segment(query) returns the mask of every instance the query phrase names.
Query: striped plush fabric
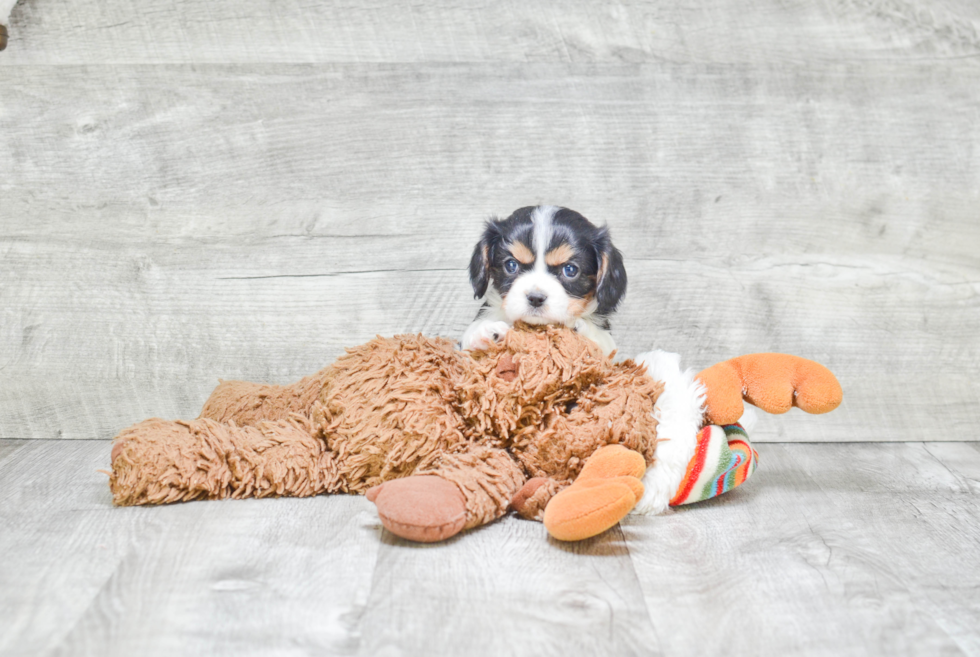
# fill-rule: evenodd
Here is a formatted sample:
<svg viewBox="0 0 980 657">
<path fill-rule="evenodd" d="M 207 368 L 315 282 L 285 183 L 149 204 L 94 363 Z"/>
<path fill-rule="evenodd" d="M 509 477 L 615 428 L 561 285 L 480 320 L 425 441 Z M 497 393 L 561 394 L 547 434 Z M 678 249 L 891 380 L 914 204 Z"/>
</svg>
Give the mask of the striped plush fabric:
<svg viewBox="0 0 980 657">
<path fill-rule="evenodd" d="M 746 431 L 738 424 L 723 426 L 707 425 L 699 433 L 695 454 L 688 465 L 685 476 L 670 505 L 675 506 L 702 501 L 719 495 L 732 489 L 747 480 L 755 470 L 758 460 L 758 454 L 751 446 Z"/>
</svg>

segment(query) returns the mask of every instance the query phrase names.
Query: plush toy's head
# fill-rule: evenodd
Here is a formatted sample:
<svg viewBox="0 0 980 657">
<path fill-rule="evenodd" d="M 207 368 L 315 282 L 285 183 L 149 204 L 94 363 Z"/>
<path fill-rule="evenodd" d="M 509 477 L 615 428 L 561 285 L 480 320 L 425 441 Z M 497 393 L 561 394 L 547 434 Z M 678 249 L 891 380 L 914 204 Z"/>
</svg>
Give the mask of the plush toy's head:
<svg viewBox="0 0 980 657">
<path fill-rule="evenodd" d="M 464 416 L 478 423 L 484 437 L 492 437 L 493 444 L 510 449 L 530 475 L 574 479 L 585 459 L 599 446 L 606 444 L 623 444 L 641 453 L 649 463 L 653 463 L 656 440 L 654 405 L 663 387 L 646 375 L 644 369 L 631 361 L 613 363 L 594 342 L 567 328 L 518 323 L 503 340 L 486 351 L 474 352 L 466 381 L 460 387 L 460 407 Z"/>
<path fill-rule="evenodd" d="M 488 350 L 471 352 L 475 369 L 499 392 L 521 399 L 528 403 L 539 403 L 561 390 L 563 394 L 574 394 L 583 387 L 595 383 L 609 367 L 609 361 L 596 343 L 566 328 L 545 325 L 537 326 L 519 322 L 506 333 L 502 342 L 492 345 Z"/>
<path fill-rule="evenodd" d="M 471 352 L 471 362 L 459 387 L 461 411 L 468 417 L 483 417 L 492 423 L 484 428 L 506 443 L 514 431 L 532 425 L 537 425 L 551 413 L 569 411 L 576 405 L 583 392 L 600 383 L 610 370 L 611 363 L 595 343 L 566 328 L 517 323 L 513 330 L 507 332 L 502 342 L 492 345 L 488 350 Z"/>
</svg>

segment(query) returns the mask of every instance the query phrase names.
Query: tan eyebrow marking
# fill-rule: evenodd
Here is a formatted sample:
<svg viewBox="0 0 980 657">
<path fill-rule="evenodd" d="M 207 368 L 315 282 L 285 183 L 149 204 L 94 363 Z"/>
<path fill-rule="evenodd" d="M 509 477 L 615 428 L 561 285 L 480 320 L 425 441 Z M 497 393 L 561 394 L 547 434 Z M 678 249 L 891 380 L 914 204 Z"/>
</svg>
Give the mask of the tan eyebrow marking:
<svg viewBox="0 0 980 657">
<path fill-rule="evenodd" d="M 535 256 L 531 250 L 521 242 L 515 242 L 509 245 L 509 249 L 512 256 L 520 262 L 524 264 L 530 264 L 534 262 Z"/>
<path fill-rule="evenodd" d="M 548 252 L 545 259 L 547 266 L 558 266 L 570 260 L 575 254 L 574 250 L 567 244 L 563 244 Z"/>
</svg>

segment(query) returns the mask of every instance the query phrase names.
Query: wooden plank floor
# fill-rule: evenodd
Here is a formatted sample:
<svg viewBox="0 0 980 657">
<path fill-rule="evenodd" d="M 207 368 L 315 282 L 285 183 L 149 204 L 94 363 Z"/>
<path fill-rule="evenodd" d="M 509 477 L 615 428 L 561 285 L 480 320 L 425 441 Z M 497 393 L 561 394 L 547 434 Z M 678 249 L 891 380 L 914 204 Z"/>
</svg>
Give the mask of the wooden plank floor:
<svg viewBox="0 0 980 657">
<path fill-rule="evenodd" d="M 46 655 L 307 655 L 687 655 L 725 653 L 739 655 L 980 655 L 980 445 L 973 443 L 773 444 L 760 446 L 761 465 L 753 481 L 719 499 L 652 518 L 634 517 L 595 539 L 572 545 L 549 540 L 541 525 L 511 517 L 435 546 L 412 545 L 384 533 L 368 501 L 352 496 L 191 503 L 159 508 L 113 508 L 103 473 L 110 445 L 104 441 L 0 441 L 0 653 L 6 657 Z"/>
</svg>

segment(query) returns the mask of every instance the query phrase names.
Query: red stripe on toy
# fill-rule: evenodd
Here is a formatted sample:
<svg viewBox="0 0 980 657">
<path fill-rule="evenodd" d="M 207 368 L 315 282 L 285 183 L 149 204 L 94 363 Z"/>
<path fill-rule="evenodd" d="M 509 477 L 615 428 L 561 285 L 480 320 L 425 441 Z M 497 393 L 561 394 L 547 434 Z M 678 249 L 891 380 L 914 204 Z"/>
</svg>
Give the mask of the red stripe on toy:
<svg viewBox="0 0 980 657">
<path fill-rule="evenodd" d="M 676 495 L 675 495 L 669 504 L 676 505 L 682 503 L 687 497 L 700 475 L 705 463 L 709 442 L 711 427 L 710 425 L 704 427 L 698 436 L 698 441 L 695 455 L 689 463 L 683 480 L 683 484 Z"/>
</svg>

